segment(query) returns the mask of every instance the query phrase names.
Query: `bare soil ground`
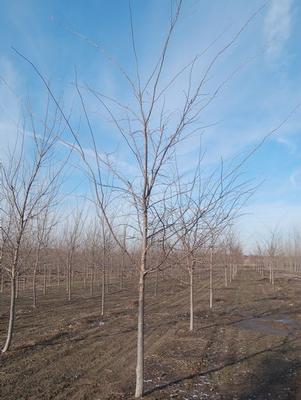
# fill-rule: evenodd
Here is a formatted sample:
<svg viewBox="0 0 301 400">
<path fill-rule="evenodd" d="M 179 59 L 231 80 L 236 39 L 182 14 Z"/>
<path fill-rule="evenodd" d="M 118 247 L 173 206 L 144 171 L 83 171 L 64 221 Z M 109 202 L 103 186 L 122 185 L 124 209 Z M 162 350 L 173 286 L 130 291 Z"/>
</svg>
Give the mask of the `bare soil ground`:
<svg viewBox="0 0 301 400">
<path fill-rule="evenodd" d="M 301 399 L 301 279 L 285 277 L 276 280 L 275 292 L 266 278 L 261 280 L 255 273 L 242 271 L 229 288 L 223 288 L 223 276 L 215 279 L 215 301 L 213 310 L 208 310 L 208 289 L 206 281 L 196 284 L 196 306 L 195 331 L 189 334 L 188 289 L 175 282 L 160 282 L 158 297 L 154 296 L 153 282 L 149 283 L 147 296 L 145 348 L 146 352 L 145 373 L 146 399 L 242 399 L 271 400 Z M 0 398 L 5 400 L 38 399 L 64 399 L 81 400 L 132 399 L 134 390 L 136 345 L 136 289 L 129 286 L 121 292 L 115 288 L 107 297 L 107 313 L 104 318 L 100 318 L 100 296 L 91 297 L 78 288 L 71 303 L 66 302 L 63 287 L 59 291 L 53 287 L 46 296 L 39 294 L 37 310 L 31 308 L 30 293 L 21 293 L 17 306 L 16 333 L 11 351 L 0 357 Z M 2 344 L 5 337 L 7 318 L 8 293 L 1 297 L 0 338 Z"/>
</svg>

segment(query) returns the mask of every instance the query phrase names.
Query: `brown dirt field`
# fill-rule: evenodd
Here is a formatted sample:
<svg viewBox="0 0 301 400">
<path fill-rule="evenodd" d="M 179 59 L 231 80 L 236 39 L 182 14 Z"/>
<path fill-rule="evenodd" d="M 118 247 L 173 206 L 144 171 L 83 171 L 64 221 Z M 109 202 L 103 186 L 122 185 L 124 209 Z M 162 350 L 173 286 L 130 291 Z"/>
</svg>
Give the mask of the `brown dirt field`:
<svg viewBox="0 0 301 400">
<path fill-rule="evenodd" d="M 149 283 L 146 299 L 145 370 L 146 399 L 181 399 L 185 400 L 202 399 L 246 399 L 266 400 L 301 399 L 301 280 L 285 277 L 276 280 L 275 292 L 266 279 L 260 279 L 256 273 L 241 271 L 229 288 L 223 288 L 223 276 L 215 279 L 215 301 L 213 310 L 208 310 L 208 292 L 207 283 L 197 282 L 195 331 L 189 334 L 188 289 L 175 282 L 161 281 L 158 296 L 154 297 L 153 282 Z M 16 332 L 11 351 L 0 357 L 0 398 L 5 400 L 54 399 L 91 400 L 132 399 L 134 390 L 136 345 L 136 288 L 128 286 L 124 291 L 113 290 L 107 297 L 108 312 L 104 318 L 100 319 L 100 295 L 89 299 L 89 294 L 77 289 L 70 304 L 66 301 L 63 288 L 59 291 L 53 287 L 46 296 L 39 294 L 37 310 L 31 308 L 30 292 L 22 293 L 17 302 Z M 2 344 L 5 337 L 7 317 L 8 293 L 1 296 L 0 338 Z"/>
</svg>

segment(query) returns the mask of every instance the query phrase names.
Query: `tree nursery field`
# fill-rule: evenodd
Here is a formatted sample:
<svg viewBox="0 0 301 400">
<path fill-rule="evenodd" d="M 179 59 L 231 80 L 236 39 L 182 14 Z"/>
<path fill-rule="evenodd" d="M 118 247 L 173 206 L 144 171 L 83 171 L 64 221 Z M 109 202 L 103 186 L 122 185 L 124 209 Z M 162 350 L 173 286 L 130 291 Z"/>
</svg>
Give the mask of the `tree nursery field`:
<svg viewBox="0 0 301 400">
<path fill-rule="evenodd" d="M 301 102 L 300 1 L 294 0 L 106 0 L 0 0 L 0 45 L 0 400 L 120 400 L 124 399 L 175 400 L 301 400 Z"/>
<path fill-rule="evenodd" d="M 245 267 L 238 271 L 236 279 L 226 288 L 221 274 L 215 274 L 214 304 L 210 311 L 208 304 L 208 285 L 199 278 L 195 290 L 195 324 L 193 333 L 189 331 L 189 305 L 187 287 L 175 280 L 167 279 L 159 281 L 157 295 L 154 294 L 154 281 L 147 282 L 146 298 L 145 343 L 145 399 L 257 399 L 301 399 L 301 278 L 295 275 L 284 274 L 275 281 L 275 288 L 255 271 Z M 91 298 L 79 287 L 75 289 L 74 298 L 68 303 L 63 289 L 51 288 L 45 296 L 41 295 L 39 309 L 32 309 L 30 297 L 20 290 L 16 320 L 15 344 L 10 351 L 1 357 L 0 392 L 2 398 L 7 400 L 36 399 L 70 399 L 79 400 L 132 399 L 134 395 L 134 386 L 136 339 L 136 292 L 130 281 L 126 282 L 123 291 L 113 284 L 107 296 L 107 314 L 100 319 L 100 298 L 97 292 Z M 1 312 L 1 339 L 4 340 L 7 315 Z M 2 294 L 1 304 L 8 302 L 8 297 Z"/>
</svg>

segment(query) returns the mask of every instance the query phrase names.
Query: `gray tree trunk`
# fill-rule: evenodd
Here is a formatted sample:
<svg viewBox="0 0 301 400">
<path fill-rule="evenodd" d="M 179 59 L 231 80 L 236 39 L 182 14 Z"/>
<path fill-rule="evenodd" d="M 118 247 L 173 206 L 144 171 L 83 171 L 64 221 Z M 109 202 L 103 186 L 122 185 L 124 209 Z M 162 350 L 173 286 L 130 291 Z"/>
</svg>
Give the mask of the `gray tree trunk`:
<svg viewBox="0 0 301 400">
<path fill-rule="evenodd" d="M 155 297 L 157 297 L 158 292 L 159 276 L 159 272 L 157 269 L 156 273 L 155 282 Z"/>
<path fill-rule="evenodd" d="M 4 346 L 2 350 L 2 354 L 9 350 L 11 344 L 13 333 L 14 328 L 15 312 L 16 291 L 16 277 L 14 272 L 12 273 L 11 282 L 11 289 L 10 302 L 9 319 L 7 335 L 6 341 Z"/>
<path fill-rule="evenodd" d="M 1 276 L 1 281 L 0 292 L 3 293 L 4 289 L 4 275 L 2 271 Z"/>
<path fill-rule="evenodd" d="M 105 268 L 105 264 L 103 264 L 102 275 L 102 290 L 101 307 L 101 315 L 103 316 L 105 312 L 105 291 L 106 277 Z"/>
<path fill-rule="evenodd" d="M 190 271 L 190 310 L 190 331 L 193 331 L 194 327 L 194 278 L 194 268 L 195 267 L 191 266 Z"/>
<path fill-rule="evenodd" d="M 68 264 L 67 279 L 67 286 L 68 288 L 67 287 L 68 295 L 68 301 L 71 301 L 71 264 L 70 260 L 68 260 Z"/>
<path fill-rule="evenodd" d="M 90 287 L 90 293 L 91 297 L 93 296 L 94 292 L 94 265 L 91 270 L 91 274 Z"/>
<path fill-rule="evenodd" d="M 213 249 L 211 246 L 210 251 L 210 262 L 209 279 L 209 303 L 210 309 L 212 308 L 213 304 Z"/>
<path fill-rule="evenodd" d="M 35 265 L 34 263 L 33 278 L 32 282 L 33 300 L 33 307 L 36 308 L 36 274 L 39 263 L 40 255 L 40 249 L 38 248 L 36 256 Z"/>
<path fill-rule="evenodd" d="M 18 299 L 19 295 L 19 277 L 17 273 L 15 280 L 15 299 Z"/>
<path fill-rule="evenodd" d="M 58 263 L 57 266 L 57 287 L 60 287 L 60 268 Z"/>
<path fill-rule="evenodd" d="M 83 277 L 84 289 L 86 289 L 86 266 L 84 266 L 84 273 Z"/>
<path fill-rule="evenodd" d="M 33 275 L 32 285 L 33 297 L 33 304 L 32 304 L 35 309 L 36 307 L 36 268 L 34 268 Z"/>
<path fill-rule="evenodd" d="M 144 379 L 144 314 L 145 280 L 144 267 L 142 267 L 140 272 L 138 290 L 138 321 L 137 344 L 137 354 L 136 377 L 136 383 L 135 398 L 139 398 L 143 395 Z"/>
<path fill-rule="evenodd" d="M 47 290 L 47 278 L 46 274 L 47 270 L 46 269 L 46 265 L 44 265 L 43 274 L 43 293 L 45 297 Z"/>
</svg>

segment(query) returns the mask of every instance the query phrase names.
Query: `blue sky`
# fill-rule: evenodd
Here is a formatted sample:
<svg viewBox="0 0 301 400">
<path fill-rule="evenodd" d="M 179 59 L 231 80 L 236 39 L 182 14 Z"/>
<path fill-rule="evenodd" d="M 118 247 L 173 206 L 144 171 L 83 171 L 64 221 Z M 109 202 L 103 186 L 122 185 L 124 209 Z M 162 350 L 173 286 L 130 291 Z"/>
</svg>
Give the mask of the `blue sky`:
<svg viewBox="0 0 301 400">
<path fill-rule="evenodd" d="M 69 30 L 75 31 L 101 45 L 134 77 L 135 72 L 133 56 L 130 45 L 129 10 L 127 1 L 121 0 L 56 1 L 2 0 L 0 20 L 0 137 L 2 149 L 14 137 L 24 102 L 29 99 L 37 112 L 41 111 L 47 93 L 30 67 L 10 47 L 15 47 L 32 61 L 50 81 L 57 95 L 63 97 L 66 109 L 73 107 L 75 122 L 77 109 L 73 83 L 75 68 L 79 81 L 90 85 L 106 94 L 131 102 L 126 82 L 98 50 Z M 221 92 L 202 117 L 203 124 L 215 124 L 204 131 L 202 141 L 205 152 L 204 168 L 213 168 L 221 158 L 229 160 L 236 155 L 247 151 L 259 142 L 262 137 L 281 123 L 301 100 L 301 27 L 300 23 L 301 5 L 298 0 L 270 0 L 250 22 L 234 44 L 219 61 L 211 74 L 208 89 L 212 90 L 236 71 L 223 87 Z M 301 225 L 301 109 L 298 109 L 288 120 L 256 153 L 244 167 L 246 177 L 262 183 L 243 211 L 243 215 L 238 225 L 242 240 L 249 248 L 259 239 L 275 228 L 285 231 Z M 187 0 L 169 51 L 165 79 L 213 42 L 209 50 L 203 54 L 197 67 L 201 74 L 217 51 L 225 45 L 238 31 L 251 14 L 262 6 L 263 1 L 225 0 Z M 132 0 L 133 17 L 142 77 L 146 77 L 154 63 L 166 31 L 171 2 L 164 0 Z M 120 161 L 130 166 L 117 135 L 107 122 L 99 107 L 91 97 L 86 97 L 87 106 L 99 135 L 98 141 L 105 151 L 116 151 Z M 189 165 L 189 161 L 195 157 L 195 148 L 200 138 L 195 138 L 188 141 L 180 150 L 183 162 Z M 177 109 L 184 82 L 180 80 L 173 88 L 168 99 L 170 109 Z M 74 172 L 68 185 L 75 187 L 78 194 L 87 190 L 83 179 Z M 83 131 L 83 140 L 86 146 L 90 146 Z"/>
</svg>

